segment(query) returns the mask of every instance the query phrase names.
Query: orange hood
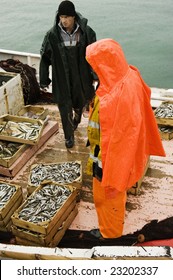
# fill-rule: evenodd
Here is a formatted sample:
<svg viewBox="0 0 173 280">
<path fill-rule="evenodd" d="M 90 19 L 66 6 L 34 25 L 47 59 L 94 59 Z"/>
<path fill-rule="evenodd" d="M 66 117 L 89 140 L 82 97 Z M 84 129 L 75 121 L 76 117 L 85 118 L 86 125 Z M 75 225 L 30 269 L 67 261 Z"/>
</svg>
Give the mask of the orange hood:
<svg viewBox="0 0 173 280">
<path fill-rule="evenodd" d="M 123 191 L 130 188 L 142 177 L 146 164 L 149 155 L 165 156 L 156 121 L 150 103 L 151 90 L 145 83 L 136 67 L 128 65 L 125 56 L 121 47 L 118 43 L 111 39 L 102 39 L 88 46 L 86 50 L 86 58 L 89 63 L 98 76 L 100 83 L 96 93 L 99 98 L 100 104 L 99 114 L 101 131 L 101 148 L 103 171 L 102 186 L 107 187 L 115 188 L 119 191 Z"/>
</svg>

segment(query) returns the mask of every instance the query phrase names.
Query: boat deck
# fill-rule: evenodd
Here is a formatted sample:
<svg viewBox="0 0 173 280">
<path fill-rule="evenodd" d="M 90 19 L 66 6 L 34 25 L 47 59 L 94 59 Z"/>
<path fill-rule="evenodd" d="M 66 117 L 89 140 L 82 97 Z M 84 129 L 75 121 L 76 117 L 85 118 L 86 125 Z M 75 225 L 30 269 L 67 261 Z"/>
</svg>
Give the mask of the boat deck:
<svg viewBox="0 0 173 280">
<path fill-rule="evenodd" d="M 172 198 L 173 188 L 173 155 L 172 148 L 173 140 L 164 140 L 163 143 L 166 153 L 166 157 L 158 157 L 150 156 L 150 164 L 139 191 L 139 195 L 128 194 L 126 214 L 124 230 L 124 234 L 132 233 L 153 219 L 157 219 L 160 220 L 172 216 L 173 202 Z M 75 146 L 71 149 L 67 150 L 64 143 L 64 137 L 58 112 L 57 105 L 48 105 L 50 112 L 50 119 L 55 120 L 59 123 L 59 131 L 52 136 L 37 152 L 18 173 L 11 181 L 21 184 L 25 190 L 28 180 L 28 173 L 31 165 L 39 162 L 52 163 L 77 160 L 81 160 L 83 171 L 83 181 L 81 191 L 81 200 L 79 204 L 79 213 L 72 224 L 70 228 L 77 229 L 89 230 L 97 227 L 97 218 L 92 197 L 92 178 L 85 173 L 86 162 L 87 162 L 89 150 L 86 146 L 87 137 L 86 132 L 86 127 L 89 119 L 83 117 L 82 121 L 75 132 Z"/>
<path fill-rule="evenodd" d="M 96 211 L 93 203 L 92 190 L 92 178 L 85 173 L 86 162 L 87 162 L 89 150 L 86 146 L 87 137 L 86 130 L 88 119 L 83 117 L 80 124 L 75 132 L 75 146 L 71 149 L 67 150 L 64 143 L 64 137 L 58 110 L 56 105 L 44 105 L 49 111 L 49 119 L 59 122 L 59 131 L 50 137 L 47 141 L 11 180 L 8 178 L 2 176 L 0 179 L 9 181 L 22 185 L 24 196 L 27 195 L 27 183 L 31 164 L 38 164 L 39 162 L 52 163 L 77 160 L 81 160 L 83 171 L 83 180 L 81 190 L 81 198 L 78 207 L 79 207 L 79 211 L 76 217 L 72 223 L 69 229 L 80 230 L 89 230 L 98 227 Z M 163 144 L 166 152 L 166 158 L 150 156 L 150 164 L 139 191 L 138 195 L 128 194 L 124 230 L 123 234 L 132 233 L 142 228 L 147 223 L 154 219 L 161 220 L 172 216 L 173 202 L 172 198 L 173 188 L 173 155 L 172 148 L 173 140 L 163 140 Z"/>
</svg>

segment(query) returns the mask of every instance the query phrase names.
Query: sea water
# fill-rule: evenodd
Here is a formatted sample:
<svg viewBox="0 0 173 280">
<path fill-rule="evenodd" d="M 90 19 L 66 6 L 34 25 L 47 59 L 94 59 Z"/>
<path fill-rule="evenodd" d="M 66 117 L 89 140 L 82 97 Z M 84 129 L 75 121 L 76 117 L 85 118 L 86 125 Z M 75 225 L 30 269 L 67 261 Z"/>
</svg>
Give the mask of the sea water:
<svg viewBox="0 0 173 280">
<path fill-rule="evenodd" d="M 144 79 L 150 87 L 169 88 L 173 88 L 173 19 L 172 15 L 173 7 L 173 0 L 116 0 L 73 0 L 77 10 L 88 19 L 88 23 L 95 31 L 97 35 L 97 39 L 108 38 L 112 38 L 120 43 L 125 53 L 128 63 L 136 66 L 140 71 Z M 47 30 L 53 25 L 56 11 L 61 1 L 51 0 L 0 0 L 0 48 L 3 49 L 35 53 L 39 53 L 43 38 Z"/>
</svg>

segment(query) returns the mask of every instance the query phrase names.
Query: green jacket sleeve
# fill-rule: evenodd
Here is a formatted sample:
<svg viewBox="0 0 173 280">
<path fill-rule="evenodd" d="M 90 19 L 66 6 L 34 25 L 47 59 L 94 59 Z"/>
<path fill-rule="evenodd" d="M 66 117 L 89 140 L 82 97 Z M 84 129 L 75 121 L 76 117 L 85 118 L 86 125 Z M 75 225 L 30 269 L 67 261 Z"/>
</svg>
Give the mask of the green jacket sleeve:
<svg viewBox="0 0 173 280">
<path fill-rule="evenodd" d="M 40 62 L 39 72 L 40 84 L 41 87 L 46 87 L 51 83 L 51 79 L 49 77 L 49 67 L 51 64 L 51 53 L 50 46 L 48 38 L 48 34 L 47 33 L 43 41 L 40 52 L 41 57 Z"/>
<path fill-rule="evenodd" d="M 86 29 L 87 39 L 87 45 L 89 45 L 95 42 L 96 40 L 96 34 L 94 30 L 89 26 L 88 25 Z M 91 72 L 93 79 L 94 80 L 98 80 L 98 76 L 97 75 L 90 66 L 91 70 Z"/>
</svg>

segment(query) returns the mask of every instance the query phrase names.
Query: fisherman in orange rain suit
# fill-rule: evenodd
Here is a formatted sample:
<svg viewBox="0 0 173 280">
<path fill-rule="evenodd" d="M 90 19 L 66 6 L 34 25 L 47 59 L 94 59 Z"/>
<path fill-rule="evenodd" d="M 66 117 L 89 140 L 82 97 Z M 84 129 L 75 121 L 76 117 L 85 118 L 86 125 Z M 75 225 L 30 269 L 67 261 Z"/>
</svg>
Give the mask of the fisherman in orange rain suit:
<svg viewBox="0 0 173 280">
<path fill-rule="evenodd" d="M 122 49 L 118 43 L 111 39 L 102 39 L 88 46 L 86 50 L 86 59 L 99 77 L 99 85 L 96 91 L 96 96 L 93 109 L 90 116 L 88 126 L 88 138 L 90 146 L 90 154 L 87 166 L 88 174 L 92 174 L 93 178 L 93 196 L 98 218 L 99 230 L 90 232 L 98 237 L 101 236 L 105 238 L 116 238 L 122 236 L 125 215 L 126 195 L 127 190 L 130 188 L 142 177 L 149 155 L 165 156 L 165 154 L 159 134 L 157 124 L 150 103 L 150 97 L 151 93 L 150 89 L 143 80 L 137 68 L 128 64 Z"/>
</svg>

